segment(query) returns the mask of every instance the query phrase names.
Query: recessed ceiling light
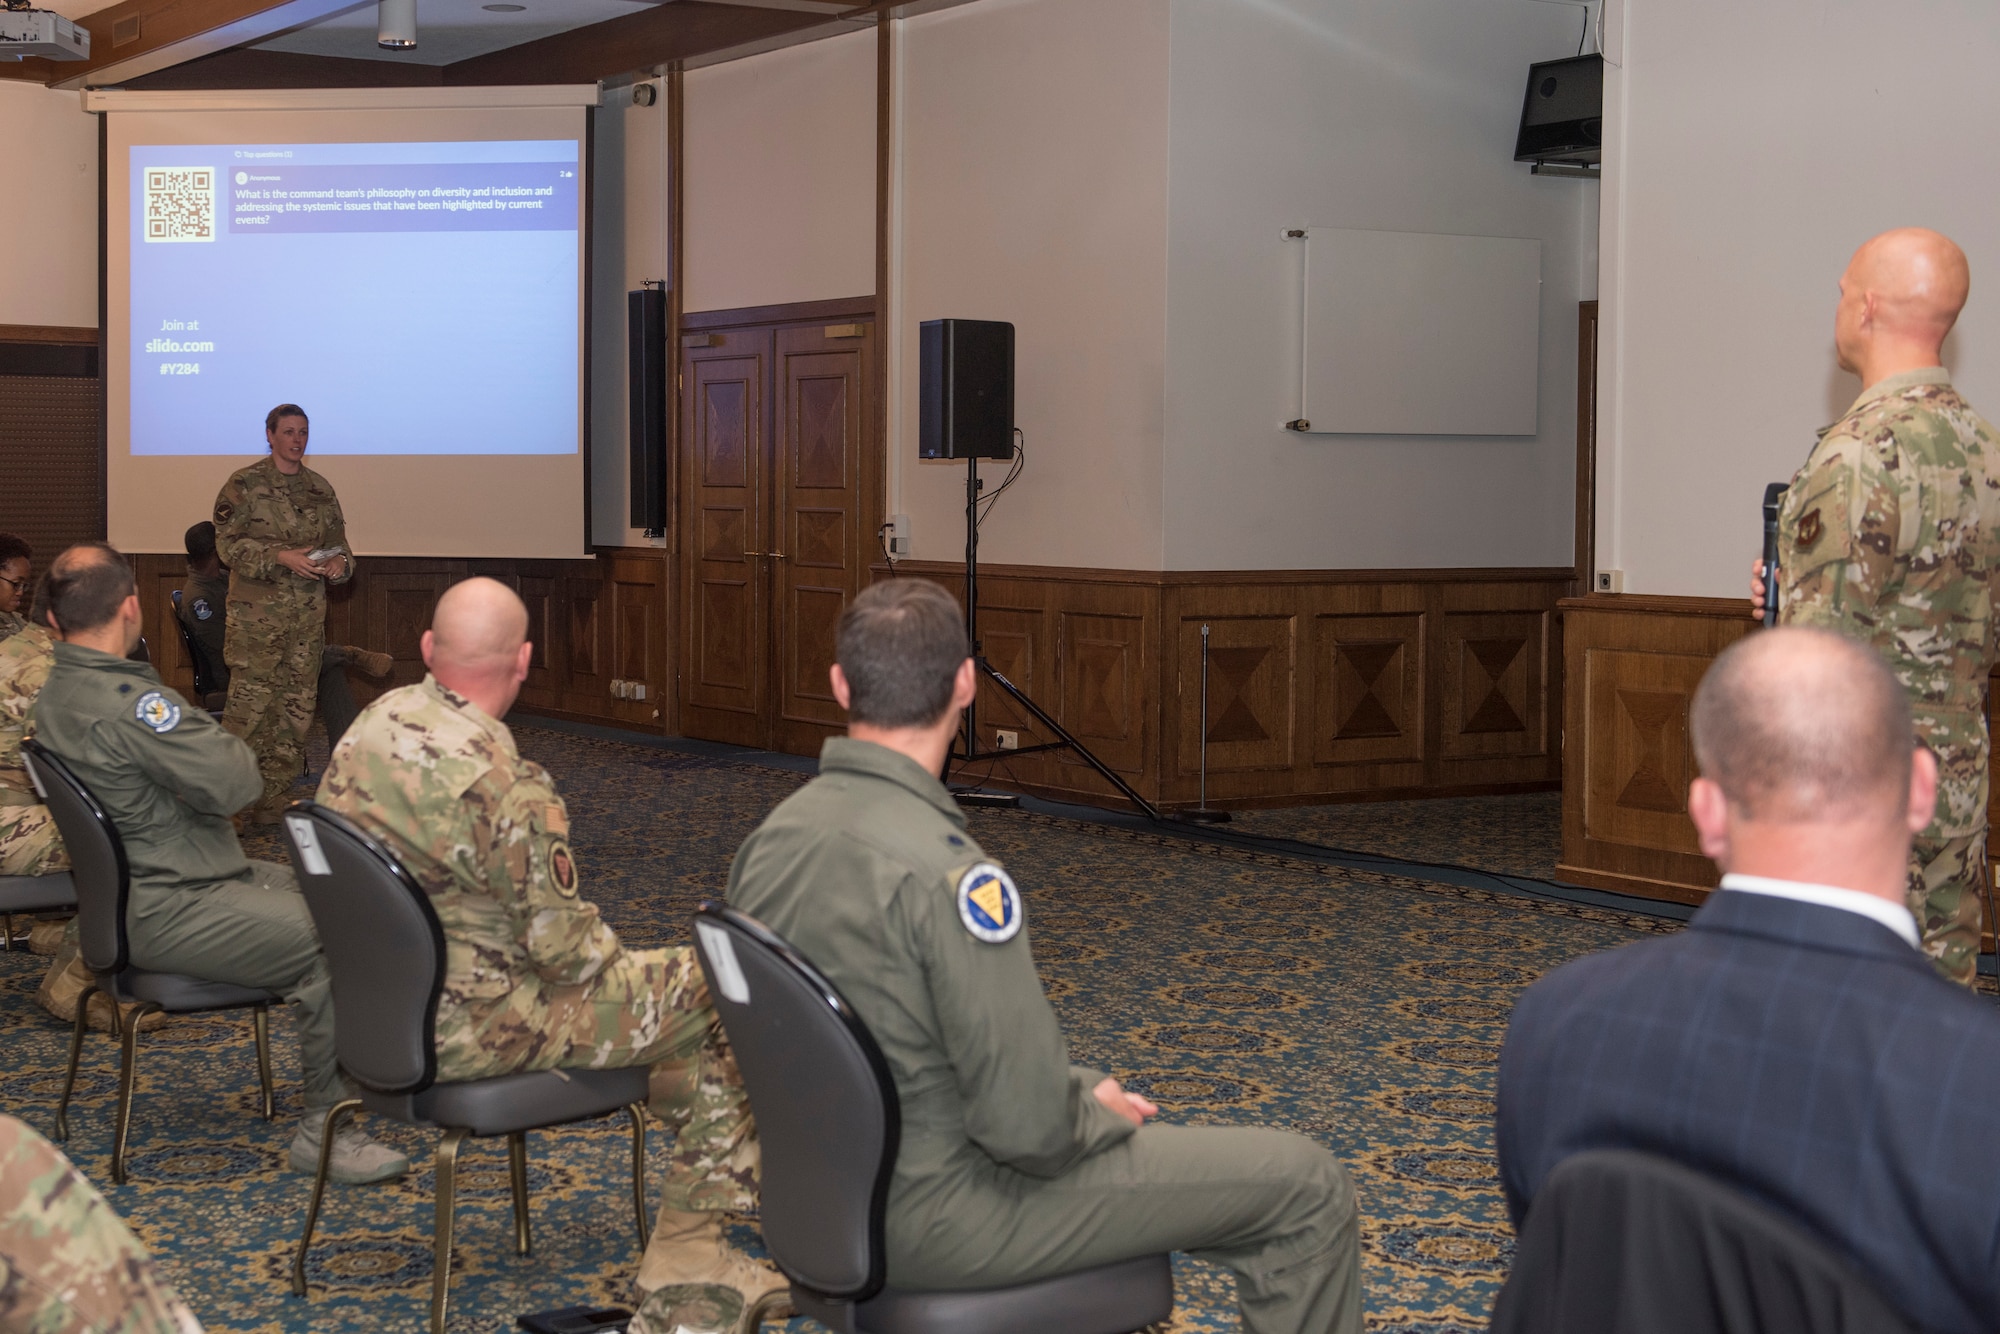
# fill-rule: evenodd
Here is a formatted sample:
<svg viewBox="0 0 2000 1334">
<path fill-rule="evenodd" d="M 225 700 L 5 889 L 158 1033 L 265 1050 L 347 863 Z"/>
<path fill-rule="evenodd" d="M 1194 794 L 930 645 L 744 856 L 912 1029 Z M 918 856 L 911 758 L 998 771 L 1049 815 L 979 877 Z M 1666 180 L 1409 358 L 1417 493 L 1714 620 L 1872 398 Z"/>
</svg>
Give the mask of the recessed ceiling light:
<svg viewBox="0 0 2000 1334">
<path fill-rule="evenodd" d="M 498 13 L 512 13 L 525 11 L 526 6 L 521 4 L 507 3 L 493 3 L 480 6 L 484 11 Z"/>
</svg>

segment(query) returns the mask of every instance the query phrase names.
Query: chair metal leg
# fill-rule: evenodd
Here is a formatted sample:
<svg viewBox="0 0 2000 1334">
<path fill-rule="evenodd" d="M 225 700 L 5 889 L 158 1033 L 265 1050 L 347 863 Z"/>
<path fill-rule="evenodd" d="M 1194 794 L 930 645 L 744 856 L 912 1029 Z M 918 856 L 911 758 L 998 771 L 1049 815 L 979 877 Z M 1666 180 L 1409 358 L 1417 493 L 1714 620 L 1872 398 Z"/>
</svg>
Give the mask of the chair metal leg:
<svg viewBox="0 0 2000 1334">
<path fill-rule="evenodd" d="M 336 1126 L 342 1116 L 363 1104 L 360 1099 L 349 1099 L 335 1103 L 325 1114 L 322 1127 L 322 1135 L 315 1178 L 304 1228 L 291 1268 L 291 1283 L 293 1294 L 299 1297 L 307 1296 L 305 1263 L 323 1199 Z"/>
<path fill-rule="evenodd" d="M 516 1132 L 507 1136 L 510 1181 L 512 1192 L 516 1250 L 518 1255 L 525 1256 L 531 1254 L 531 1240 L 527 1183 L 525 1132 Z"/>
<path fill-rule="evenodd" d="M 86 986 L 80 995 L 72 1034 L 65 1082 L 56 1117 L 56 1139 L 65 1143 L 68 1138 L 67 1108 L 71 1099 L 83 1044 L 88 1025 L 87 1015 L 90 1002 L 98 993 L 98 988 L 93 984 Z"/>
<path fill-rule="evenodd" d="M 646 1141 L 645 1108 L 641 1103 L 627 1104 L 626 1110 L 633 1126 L 633 1170 L 632 1174 L 633 1202 L 640 1251 L 643 1255 L 649 1243 L 649 1221 L 646 1197 Z"/>
<path fill-rule="evenodd" d="M 435 1157 L 435 1176 L 436 1182 L 434 1240 L 434 1268 L 430 1326 L 430 1334 L 445 1334 L 445 1327 L 453 1236 L 456 1161 L 460 1147 L 467 1133 L 464 1129 L 447 1130 L 438 1144 Z"/>
<path fill-rule="evenodd" d="M 14 930 L 13 916 L 10 912 L 4 915 L 4 947 L 6 952 L 13 952 Z"/>
<path fill-rule="evenodd" d="M 136 1082 L 137 1040 L 142 1020 L 151 1012 L 163 1008 L 155 1002 L 145 1001 L 135 1006 L 124 1029 L 117 1115 L 113 1146 L 112 1175 L 115 1184 L 126 1184 L 125 1158 L 132 1103 Z"/>
<path fill-rule="evenodd" d="M 253 1008 L 253 1030 L 261 1092 L 261 1105 L 263 1118 L 268 1122 L 274 1119 L 275 1110 L 268 1027 L 268 1005 L 260 1004 Z"/>
</svg>

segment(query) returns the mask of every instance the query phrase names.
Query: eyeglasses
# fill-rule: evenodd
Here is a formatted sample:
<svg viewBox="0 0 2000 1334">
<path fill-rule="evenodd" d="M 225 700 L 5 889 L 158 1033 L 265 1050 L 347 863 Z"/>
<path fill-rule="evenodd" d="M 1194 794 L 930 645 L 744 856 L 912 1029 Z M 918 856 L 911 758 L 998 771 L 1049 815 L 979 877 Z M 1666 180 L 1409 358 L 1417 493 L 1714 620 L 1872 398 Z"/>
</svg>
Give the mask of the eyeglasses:
<svg viewBox="0 0 2000 1334">
<path fill-rule="evenodd" d="M 5 583 L 18 592 L 26 587 L 27 579 L 12 579 L 0 574 L 0 583 Z"/>
</svg>

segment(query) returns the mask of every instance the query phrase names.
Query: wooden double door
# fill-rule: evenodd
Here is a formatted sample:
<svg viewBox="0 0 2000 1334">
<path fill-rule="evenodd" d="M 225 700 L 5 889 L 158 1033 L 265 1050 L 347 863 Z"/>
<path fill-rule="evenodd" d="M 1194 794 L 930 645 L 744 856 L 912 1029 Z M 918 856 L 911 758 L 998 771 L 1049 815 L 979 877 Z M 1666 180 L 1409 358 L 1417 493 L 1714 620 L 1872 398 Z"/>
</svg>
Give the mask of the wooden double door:
<svg viewBox="0 0 2000 1334">
<path fill-rule="evenodd" d="M 681 351 L 682 600 L 681 730 L 688 736 L 802 754 L 816 754 L 822 740 L 845 726 L 828 681 L 838 617 L 866 580 L 881 518 L 875 378 L 876 326 L 870 317 L 767 322 L 684 332 Z"/>
</svg>

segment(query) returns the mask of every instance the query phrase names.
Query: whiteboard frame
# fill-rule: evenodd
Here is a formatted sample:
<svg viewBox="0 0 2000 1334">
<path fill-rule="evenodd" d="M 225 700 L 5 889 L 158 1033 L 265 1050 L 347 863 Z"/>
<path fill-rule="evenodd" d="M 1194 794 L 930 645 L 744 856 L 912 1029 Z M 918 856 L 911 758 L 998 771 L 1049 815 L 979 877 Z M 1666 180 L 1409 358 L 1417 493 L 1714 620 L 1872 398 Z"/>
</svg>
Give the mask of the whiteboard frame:
<svg viewBox="0 0 2000 1334">
<path fill-rule="evenodd" d="M 1301 241 L 1299 416 L 1292 429 L 1312 434 L 1532 437 L 1539 433 L 1541 252 L 1540 239 L 1313 227 L 1289 234 Z M 1353 304 L 1337 309 L 1332 300 L 1342 286 Z M 1316 285 L 1338 284 L 1316 298 Z"/>
</svg>

